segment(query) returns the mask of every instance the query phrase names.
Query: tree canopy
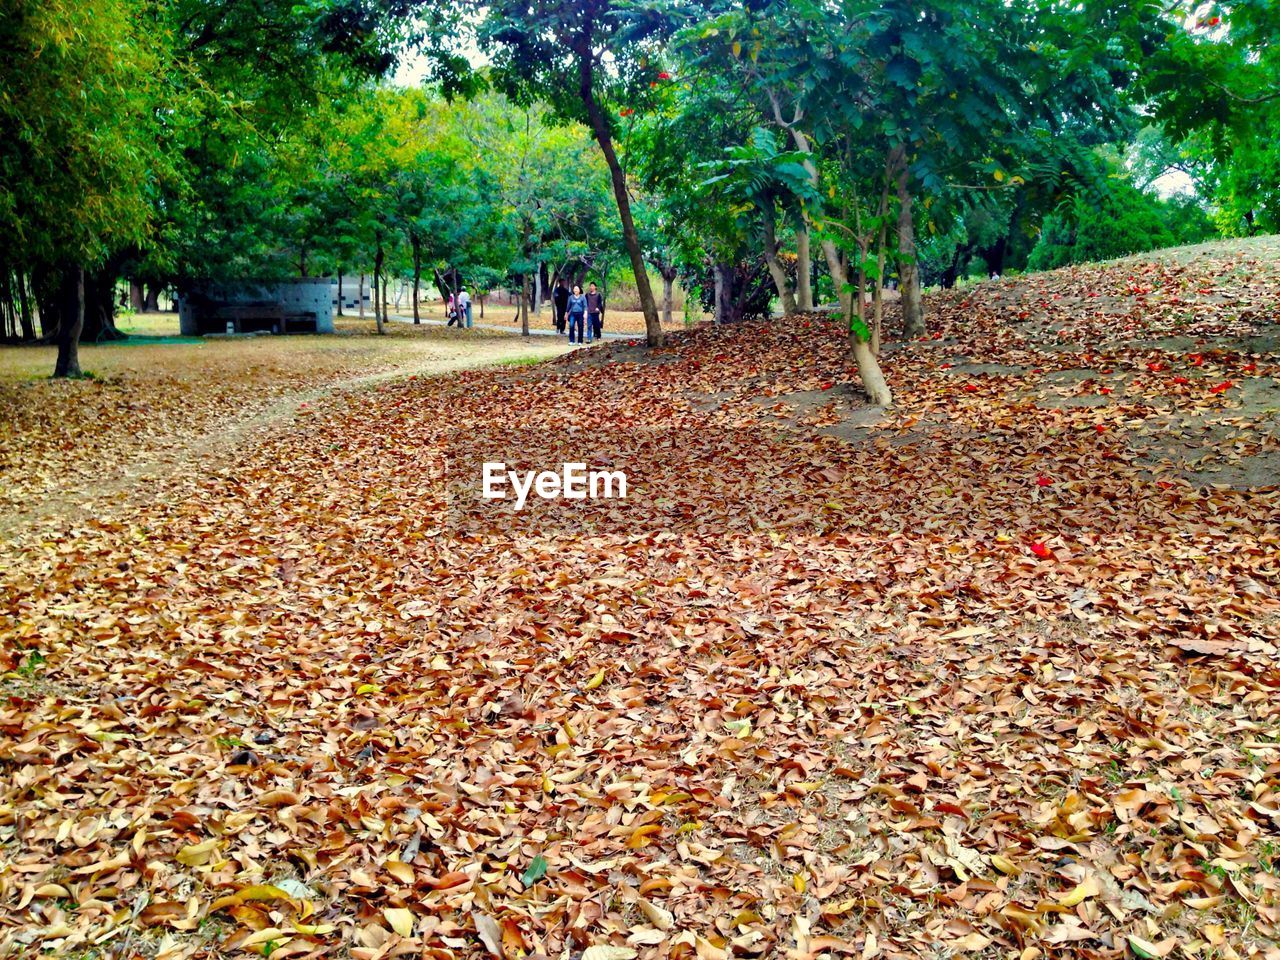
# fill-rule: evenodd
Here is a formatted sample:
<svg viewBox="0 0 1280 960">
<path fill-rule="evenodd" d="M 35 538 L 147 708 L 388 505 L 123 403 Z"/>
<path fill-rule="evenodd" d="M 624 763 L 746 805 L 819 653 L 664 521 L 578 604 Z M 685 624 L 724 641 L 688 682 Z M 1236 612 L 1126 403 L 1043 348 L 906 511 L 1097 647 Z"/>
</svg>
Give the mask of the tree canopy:
<svg viewBox="0 0 1280 960">
<path fill-rule="evenodd" d="M 536 309 L 552 277 L 630 271 L 652 344 L 660 343 L 663 325 L 648 273 L 663 277 L 666 318 L 676 277 L 702 293 L 718 321 L 801 312 L 835 301 L 850 331 L 850 348 L 876 401 L 892 399 L 876 361 L 888 324 L 908 339 L 926 331 L 921 287 L 1189 240 L 1277 228 L 1278 122 L 1275 6 L 1264 1 L 1168 7 L 889 0 L 710 0 L 528 4 L 399 0 L 97 1 L 81 4 L 12 0 L 4 5 L 0 221 L 5 227 L 4 311 L 15 336 L 64 336 L 59 371 L 75 373 L 73 331 L 83 302 L 86 336 L 109 336 L 117 280 L 182 288 L 209 279 L 374 273 L 375 292 L 393 278 L 414 286 L 414 315 L 423 286 L 504 285 Z M 426 86 L 400 90 L 386 76 L 403 56 L 417 56 Z M 1172 170 L 1191 186 L 1182 201 L 1155 195 Z M 887 285 L 902 295 L 890 322 L 883 294 Z"/>
</svg>

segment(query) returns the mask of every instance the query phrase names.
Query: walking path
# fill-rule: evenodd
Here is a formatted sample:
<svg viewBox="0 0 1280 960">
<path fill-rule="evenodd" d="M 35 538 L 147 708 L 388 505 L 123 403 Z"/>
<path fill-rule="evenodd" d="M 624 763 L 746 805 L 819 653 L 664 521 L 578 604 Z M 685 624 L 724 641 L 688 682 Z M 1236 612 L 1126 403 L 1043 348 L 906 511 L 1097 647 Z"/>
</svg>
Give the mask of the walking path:
<svg viewBox="0 0 1280 960">
<path fill-rule="evenodd" d="M 243 456 L 246 446 L 335 394 L 368 389 L 407 377 L 425 378 L 508 363 L 559 357 L 569 345 L 484 336 L 472 339 L 391 340 L 387 338 L 342 338 L 338 346 L 359 343 L 365 364 L 386 367 L 365 373 L 316 354 L 315 338 L 268 338 L 253 344 L 246 337 L 223 341 L 213 350 L 205 342 L 167 347 L 161 360 L 152 361 L 156 374 L 144 379 L 112 364 L 112 355 L 92 354 L 105 385 L 79 384 L 81 395 L 92 389 L 112 396 L 80 397 L 78 410 L 97 411 L 92 429 L 113 436 L 115 445 L 81 451 L 71 465 L 51 458 L 56 467 L 39 472 L 46 482 L 21 496 L 0 500 L 0 543 L 41 521 L 105 517 L 111 508 L 126 508 L 156 497 L 159 484 L 187 474 L 200 477 Z M 189 403 L 198 413 L 175 415 L 171 396 L 191 396 L 191 389 L 165 363 L 201 370 L 200 383 L 222 382 L 220 389 L 199 394 L 200 401 Z M 0 378 L 0 407 L 22 411 L 19 402 L 40 405 L 32 391 L 50 392 L 68 387 L 64 382 L 44 381 L 19 393 L 17 401 L 6 395 Z M 103 431 L 102 422 L 127 422 L 135 405 L 148 410 L 155 429 Z M 296 376 L 297 366 L 310 363 L 314 372 L 308 377 Z M 4 442 L 22 443 L 13 422 Z M 269 363 L 260 362 L 264 347 L 274 349 Z M 89 429 L 72 423 L 65 432 Z M 132 356 L 148 347 L 131 347 Z"/>
<path fill-rule="evenodd" d="M 473 322 L 472 329 L 520 334 L 519 328 L 513 325 L 481 322 Z M 610 340 L 637 339 L 643 339 L 644 334 L 610 332 L 606 330 L 603 334 L 603 339 Z M 529 336 L 550 337 L 560 337 L 565 336 L 553 330 L 530 327 Z M 413 317 L 396 314 L 389 316 L 391 320 L 399 322 L 413 324 Z M 433 319 L 423 318 L 420 325 L 447 326 L 445 321 Z"/>
</svg>

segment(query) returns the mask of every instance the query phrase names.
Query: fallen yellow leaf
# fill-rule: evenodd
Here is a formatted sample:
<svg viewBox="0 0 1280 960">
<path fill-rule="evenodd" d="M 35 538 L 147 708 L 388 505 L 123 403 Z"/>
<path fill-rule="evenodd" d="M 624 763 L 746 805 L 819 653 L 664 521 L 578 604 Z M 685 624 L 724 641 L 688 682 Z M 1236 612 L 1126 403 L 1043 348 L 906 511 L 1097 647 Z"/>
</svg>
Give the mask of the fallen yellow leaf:
<svg viewBox="0 0 1280 960">
<path fill-rule="evenodd" d="M 1085 900 L 1098 894 L 1100 889 L 1096 878 L 1090 875 L 1064 896 L 1059 898 L 1059 902 L 1066 907 L 1074 907 Z"/>
<path fill-rule="evenodd" d="M 175 857 L 179 862 L 187 866 L 196 866 L 208 863 L 213 854 L 218 848 L 218 839 L 210 839 L 205 841 L 183 847 Z"/>
<path fill-rule="evenodd" d="M 989 858 L 993 866 L 1002 873 L 1011 876 L 1017 876 L 1022 872 L 1021 868 L 1008 859 L 1000 855 L 993 855 Z"/>
<path fill-rule="evenodd" d="M 401 882 L 407 884 L 412 884 L 415 877 L 415 873 L 412 866 L 399 860 L 389 860 L 384 864 L 384 868 L 394 877 Z"/>
<path fill-rule="evenodd" d="M 388 923 L 397 934 L 405 939 L 411 937 L 414 923 L 414 916 L 410 910 L 403 908 L 384 908 L 383 914 Z"/>
</svg>

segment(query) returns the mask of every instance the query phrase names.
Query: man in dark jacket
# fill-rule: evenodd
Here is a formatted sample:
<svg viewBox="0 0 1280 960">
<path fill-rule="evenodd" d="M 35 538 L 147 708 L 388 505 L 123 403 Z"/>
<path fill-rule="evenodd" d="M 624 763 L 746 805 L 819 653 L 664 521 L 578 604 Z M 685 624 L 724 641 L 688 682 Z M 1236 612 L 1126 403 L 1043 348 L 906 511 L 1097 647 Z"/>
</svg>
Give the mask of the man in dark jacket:
<svg viewBox="0 0 1280 960">
<path fill-rule="evenodd" d="M 553 306 L 555 327 L 558 334 L 564 334 L 566 325 L 566 308 L 570 294 L 570 290 L 566 278 L 560 277 L 553 292 Z"/>
<path fill-rule="evenodd" d="M 588 325 L 594 339 L 598 340 L 602 338 L 602 326 L 604 310 L 604 298 L 598 291 L 596 283 L 591 283 L 586 294 L 587 306 L 587 319 Z"/>
</svg>

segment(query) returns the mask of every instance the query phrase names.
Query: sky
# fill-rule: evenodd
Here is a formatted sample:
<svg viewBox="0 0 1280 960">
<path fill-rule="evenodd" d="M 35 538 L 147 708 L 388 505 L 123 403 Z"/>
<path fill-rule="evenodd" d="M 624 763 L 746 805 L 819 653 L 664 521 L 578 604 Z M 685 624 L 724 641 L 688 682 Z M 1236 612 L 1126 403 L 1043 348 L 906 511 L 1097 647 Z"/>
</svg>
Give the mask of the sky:
<svg viewBox="0 0 1280 960">
<path fill-rule="evenodd" d="M 424 58 L 414 53 L 401 61 L 392 77 L 392 82 L 398 86 L 405 87 L 419 86 L 425 77 L 427 64 Z"/>
</svg>

